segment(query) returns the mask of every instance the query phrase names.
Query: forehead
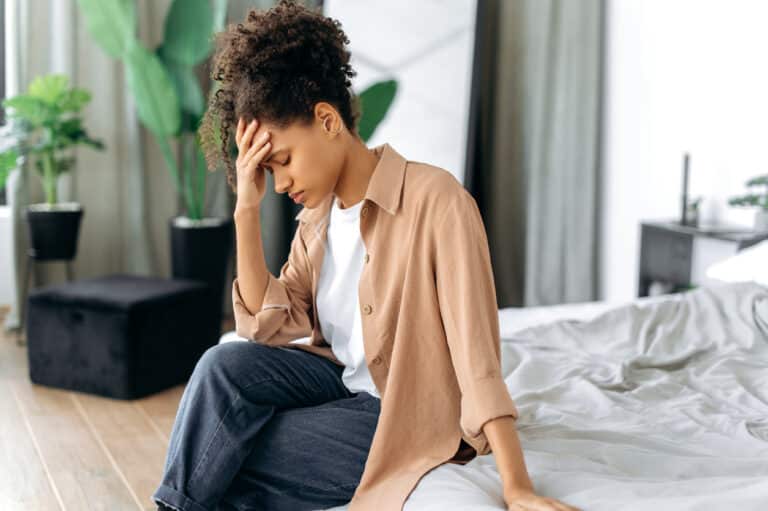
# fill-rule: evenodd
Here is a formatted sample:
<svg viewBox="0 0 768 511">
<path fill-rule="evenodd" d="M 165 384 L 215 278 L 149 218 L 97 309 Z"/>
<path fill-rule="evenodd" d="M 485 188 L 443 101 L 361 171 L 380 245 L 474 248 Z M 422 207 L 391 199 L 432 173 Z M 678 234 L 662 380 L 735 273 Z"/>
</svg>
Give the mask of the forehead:
<svg viewBox="0 0 768 511">
<path fill-rule="evenodd" d="M 298 123 L 294 123 L 282 128 L 267 122 L 259 125 L 254 135 L 254 138 L 259 136 L 263 133 L 269 131 L 272 144 L 272 150 L 269 155 L 272 155 L 299 147 L 304 143 L 306 143 L 309 135 L 310 126 L 306 126 Z"/>
<path fill-rule="evenodd" d="M 262 132 L 270 131 L 271 150 L 265 158 L 265 161 L 269 161 L 274 157 L 285 154 L 292 148 L 294 147 L 294 141 L 298 138 L 288 129 L 281 129 L 266 125 L 264 126 L 260 126 L 255 136 L 259 136 L 261 131 Z"/>
<path fill-rule="evenodd" d="M 297 142 L 307 135 L 307 128 L 297 123 L 292 123 L 284 127 L 280 127 L 272 123 L 264 121 L 259 123 L 259 125 L 254 135 L 258 136 L 267 131 L 269 131 L 274 145 L 276 146 L 278 141 L 282 142 L 291 143 Z"/>
</svg>

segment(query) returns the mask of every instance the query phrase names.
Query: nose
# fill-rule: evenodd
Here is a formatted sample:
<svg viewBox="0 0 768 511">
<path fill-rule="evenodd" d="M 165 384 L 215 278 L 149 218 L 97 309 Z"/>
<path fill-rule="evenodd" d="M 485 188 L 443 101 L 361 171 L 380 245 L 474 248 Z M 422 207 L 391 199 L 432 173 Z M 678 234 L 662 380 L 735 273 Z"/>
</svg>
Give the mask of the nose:
<svg viewBox="0 0 768 511">
<path fill-rule="evenodd" d="M 273 177 L 274 175 L 275 192 L 280 194 L 285 193 L 290 189 L 289 179 L 278 178 L 278 172 L 274 172 Z"/>
</svg>

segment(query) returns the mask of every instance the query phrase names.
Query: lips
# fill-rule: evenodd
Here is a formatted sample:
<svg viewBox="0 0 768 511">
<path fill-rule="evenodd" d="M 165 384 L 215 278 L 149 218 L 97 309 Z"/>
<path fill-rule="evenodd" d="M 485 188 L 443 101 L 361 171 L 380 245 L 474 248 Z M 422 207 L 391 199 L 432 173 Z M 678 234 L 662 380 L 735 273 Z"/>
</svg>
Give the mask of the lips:
<svg viewBox="0 0 768 511">
<path fill-rule="evenodd" d="M 290 194 L 291 199 L 297 204 L 303 202 L 303 200 L 304 192 L 302 191 L 295 194 Z"/>
</svg>

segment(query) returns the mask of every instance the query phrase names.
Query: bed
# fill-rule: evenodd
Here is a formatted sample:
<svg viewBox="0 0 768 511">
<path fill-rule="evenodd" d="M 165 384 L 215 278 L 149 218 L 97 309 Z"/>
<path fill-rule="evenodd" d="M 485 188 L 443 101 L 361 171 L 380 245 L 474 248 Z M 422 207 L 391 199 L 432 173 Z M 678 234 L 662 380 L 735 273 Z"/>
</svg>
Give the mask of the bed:
<svg viewBox="0 0 768 511">
<path fill-rule="evenodd" d="M 499 310 L 502 339 L 502 364 L 506 382 L 521 412 L 518 429 L 528 468 L 537 491 L 589 511 L 612 510 L 768 510 L 768 288 L 753 282 L 713 284 L 682 294 L 640 299 L 623 304 L 603 303 Z M 405 510 L 506 510 L 500 490 L 500 480 L 492 454 L 476 458 L 466 466 L 444 464 L 423 477 L 405 505 Z"/>
<path fill-rule="evenodd" d="M 768 510 L 768 287 L 754 282 L 713 283 L 684 293 L 639 299 L 624 303 L 594 302 L 546 307 L 504 308 L 499 311 L 502 346 L 502 367 L 506 382 L 520 412 L 518 430 L 528 469 L 537 491 L 588 511 L 651 511 Z M 505 510 L 500 480 L 492 453 L 475 459 L 465 465 L 444 464 L 424 476 L 405 503 L 404 511 Z M 345 511 L 346 505 L 328 511 Z"/>
</svg>

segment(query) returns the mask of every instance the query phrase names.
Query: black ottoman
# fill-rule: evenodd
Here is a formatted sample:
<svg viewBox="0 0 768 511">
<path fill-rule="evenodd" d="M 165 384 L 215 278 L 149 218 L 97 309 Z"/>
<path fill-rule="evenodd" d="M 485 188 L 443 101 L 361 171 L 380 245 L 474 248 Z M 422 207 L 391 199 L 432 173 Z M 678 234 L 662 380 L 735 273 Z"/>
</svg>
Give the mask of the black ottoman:
<svg viewBox="0 0 768 511">
<path fill-rule="evenodd" d="M 132 399 L 144 396 L 186 381 L 203 352 L 218 342 L 220 330 L 217 314 L 211 310 L 210 293 L 206 284 L 199 281 L 157 278 L 134 275 L 111 275 L 50 286 L 33 290 L 28 297 L 27 338 L 30 377 L 32 382 L 49 386 L 123 399 Z"/>
</svg>

